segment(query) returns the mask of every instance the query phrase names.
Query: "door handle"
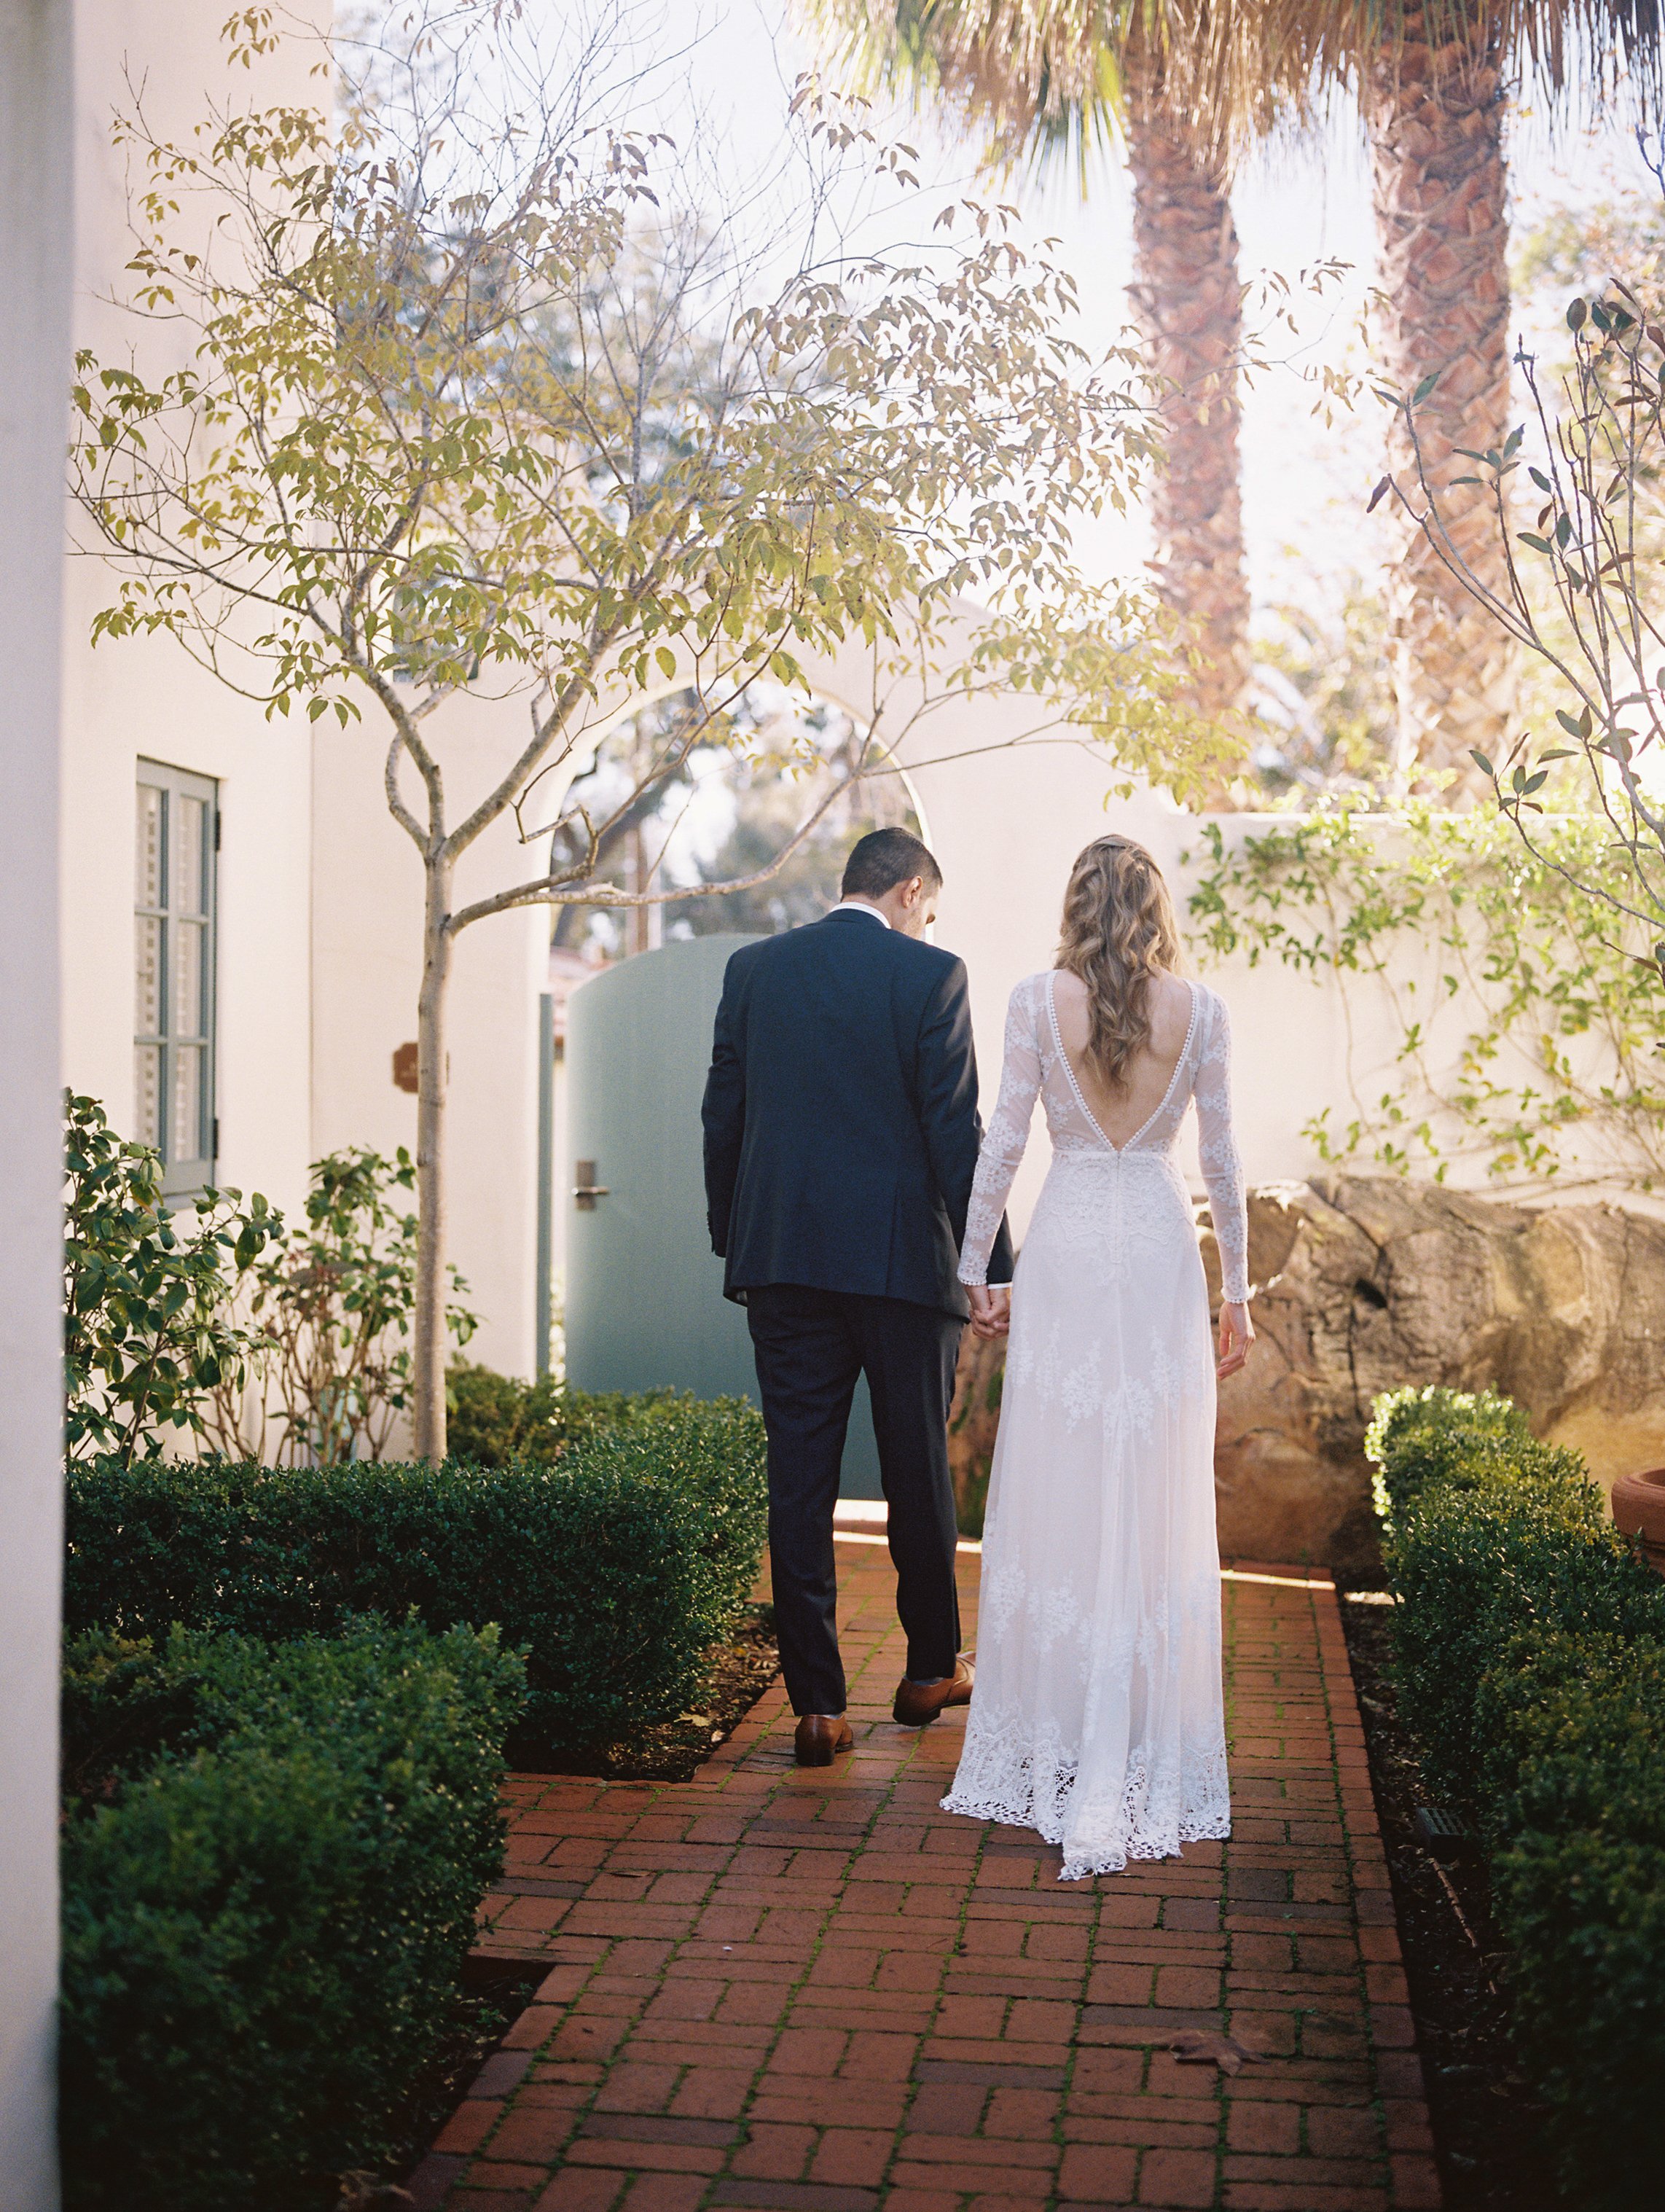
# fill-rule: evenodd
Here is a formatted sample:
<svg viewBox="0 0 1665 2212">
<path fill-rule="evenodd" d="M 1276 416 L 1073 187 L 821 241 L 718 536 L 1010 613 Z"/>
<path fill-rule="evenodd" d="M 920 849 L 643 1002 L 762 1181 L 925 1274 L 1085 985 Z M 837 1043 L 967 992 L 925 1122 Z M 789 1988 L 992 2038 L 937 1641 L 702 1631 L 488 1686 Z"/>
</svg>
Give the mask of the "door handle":
<svg viewBox="0 0 1665 2212">
<path fill-rule="evenodd" d="M 574 1170 L 577 1180 L 573 1190 L 573 1197 L 579 1210 L 593 1212 L 597 1199 L 610 1194 L 608 1188 L 596 1183 L 597 1163 L 593 1160 L 579 1160 L 574 1163 Z"/>
</svg>

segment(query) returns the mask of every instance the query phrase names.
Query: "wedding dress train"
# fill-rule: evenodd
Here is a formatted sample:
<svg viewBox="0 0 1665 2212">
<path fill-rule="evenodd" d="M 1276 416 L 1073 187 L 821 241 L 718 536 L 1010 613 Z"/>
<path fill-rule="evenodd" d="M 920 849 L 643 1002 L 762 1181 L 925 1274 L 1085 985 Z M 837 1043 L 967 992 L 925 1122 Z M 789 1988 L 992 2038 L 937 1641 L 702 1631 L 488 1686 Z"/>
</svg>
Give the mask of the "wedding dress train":
<svg viewBox="0 0 1665 2212">
<path fill-rule="evenodd" d="M 945 1809 L 1033 1828 L 1063 1850 L 1062 1879 L 1074 1879 L 1176 1852 L 1182 1841 L 1227 1836 L 1230 1826 L 1220 1655 L 1220 1593 L 1213 1489 L 1215 1376 L 1207 1296 L 1188 1191 L 1172 1153 L 1191 1099 L 1199 1109 L 1201 1163 L 1230 1301 L 1247 1298 L 1245 1203 L 1229 1106 L 1229 1018 L 1217 995 L 1193 982 L 1188 1034 L 1163 1101 L 1133 1136 L 1115 1147 L 1090 1112 L 1061 1042 L 1051 973 L 1021 982 L 1009 1003 L 1001 1091 L 980 1156 L 960 1269 L 962 1282 L 980 1285 L 1039 1096 L 1043 1102 L 1054 1157 L 1016 1268 L 1004 1390 L 983 1540 L 976 1680 L 963 1753 Z"/>
</svg>

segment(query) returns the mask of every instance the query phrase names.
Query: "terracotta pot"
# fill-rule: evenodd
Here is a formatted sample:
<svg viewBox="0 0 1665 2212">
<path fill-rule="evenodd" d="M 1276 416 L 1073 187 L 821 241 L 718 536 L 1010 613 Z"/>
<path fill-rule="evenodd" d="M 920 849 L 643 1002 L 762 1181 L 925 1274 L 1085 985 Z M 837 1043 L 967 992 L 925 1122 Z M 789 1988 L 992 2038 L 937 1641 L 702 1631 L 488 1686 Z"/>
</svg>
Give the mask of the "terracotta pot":
<svg viewBox="0 0 1665 2212">
<path fill-rule="evenodd" d="M 1665 1574 L 1665 1468 L 1657 1468 L 1615 1479 L 1610 1495 L 1615 1525 L 1625 1535 L 1640 1536 L 1645 1555 L 1656 1570 Z"/>
</svg>

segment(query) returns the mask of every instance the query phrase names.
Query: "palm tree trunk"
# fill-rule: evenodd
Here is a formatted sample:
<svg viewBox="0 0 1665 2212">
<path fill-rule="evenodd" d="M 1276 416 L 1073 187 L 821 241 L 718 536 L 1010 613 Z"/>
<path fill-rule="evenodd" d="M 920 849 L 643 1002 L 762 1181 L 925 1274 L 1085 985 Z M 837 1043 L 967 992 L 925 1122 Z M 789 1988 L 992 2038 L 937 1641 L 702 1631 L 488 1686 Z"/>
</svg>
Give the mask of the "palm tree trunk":
<svg viewBox="0 0 1665 2212">
<path fill-rule="evenodd" d="M 1197 150 L 1163 120 L 1152 88 L 1151 64 L 1128 56 L 1128 152 L 1133 186 L 1135 272 L 1133 295 L 1158 387 L 1166 462 L 1155 490 L 1153 573 L 1160 599 L 1183 622 L 1196 656 L 1191 696 L 1199 714 L 1229 723 L 1242 709 L 1249 672 L 1249 594 L 1242 532 L 1237 368 L 1243 329 L 1237 242 L 1224 165 Z"/>
<path fill-rule="evenodd" d="M 1451 14 L 1407 9 L 1403 35 L 1367 75 L 1364 102 L 1371 135 L 1379 289 L 1385 297 L 1382 364 L 1394 384 L 1407 395 L 1431 372 L 1439 380 L 1416 418 L 1429 483 L 1436 489 L 1455 550 L 1477 578 L 1495 590 L 1504 583 L 1503 549 L 1481 486 L 1450 487 L 1452 477 L 1475 472 L 1454 448 L 1485 451 L 1502 444 L 1509 410 L 1507 227 L 1503 75 L 1498 33 L 1484 15 L 1467 38 L 1450 38 Z M 1516 665 L 1510 642 L 1396 507 L 1388 607 L 1401 769 L 1414 781 L 1419 770 L 1456 770 L 1449 796 L 1474 795 L 1482 787 L 1469 747 L 1498 757 L 1514 716 Z M 1415 489 L 1409 443 L 1401 424 L 1389 464 L 1408 494 Z"/>
</svg>

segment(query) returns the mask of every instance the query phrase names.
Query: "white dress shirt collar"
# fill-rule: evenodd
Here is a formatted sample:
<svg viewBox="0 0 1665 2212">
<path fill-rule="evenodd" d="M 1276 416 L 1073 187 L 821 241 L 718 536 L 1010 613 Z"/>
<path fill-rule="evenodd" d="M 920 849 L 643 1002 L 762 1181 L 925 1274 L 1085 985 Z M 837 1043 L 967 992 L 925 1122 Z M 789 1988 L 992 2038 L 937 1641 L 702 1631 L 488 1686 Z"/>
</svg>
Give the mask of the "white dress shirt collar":
<svg viewBox="0 0 1665 2212">
<path fill-rule="evenodd" d="M 863 915 L 876 921 L 888 930 L 892 927 L 887 916 L 876 907 L 858 900 L 844 899 L 829 911 L 835 914 L 847 911 Z"/>
</svg>

